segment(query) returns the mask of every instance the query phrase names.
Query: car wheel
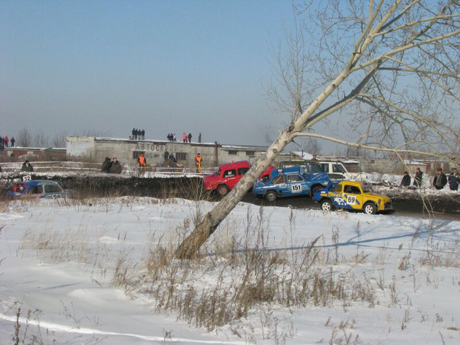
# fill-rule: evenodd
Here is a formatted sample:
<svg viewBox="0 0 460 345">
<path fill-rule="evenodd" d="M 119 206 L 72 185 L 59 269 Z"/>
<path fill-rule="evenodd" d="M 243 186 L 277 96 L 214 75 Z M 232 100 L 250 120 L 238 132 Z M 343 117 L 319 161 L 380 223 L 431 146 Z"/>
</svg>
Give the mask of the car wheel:
<svg viewBox="0 0 460 345">
<path fill-rule="evenodd" d="M 334 209 L 333 205 L 331 201 L 327 199 L 326 199 L 321 202 L 321 209 L 324 211 L 333 211 Z"/>
<path fill-rule="evenodd" d="M 377 210 L 376 206 L 372 203 L 368 203 L 364 205 L 364 212 L 367 214 L 374 214 L 378 211 Z"/>
<path fill-rule="evenodd" d="M 274 202 L 277 198 L 278 197 L 277 193 L 273 191 L 270 191 L 265 194 L 266 201 L 267 199 L 270 202 Z"/>
<path fill-rule="evenodd" d="M 229 188 L 225 185 L 220 185 L 219 187 L 218 185 L 217 192 L 220 196 L 224 196 L 228 194 L 229 190 Z"/>
</svg>

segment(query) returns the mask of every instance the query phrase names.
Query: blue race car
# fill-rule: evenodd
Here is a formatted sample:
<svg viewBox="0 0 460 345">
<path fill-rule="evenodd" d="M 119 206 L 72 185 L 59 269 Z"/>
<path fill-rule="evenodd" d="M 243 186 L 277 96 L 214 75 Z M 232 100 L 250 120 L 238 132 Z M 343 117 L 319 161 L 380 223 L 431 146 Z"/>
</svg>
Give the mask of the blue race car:
<svg viewBox="0 0 460 345">
<path fill-rule="evenodd" d="M 13 199 L 42 199 L 40 198 L 55 199 L 69 197 L 74 193 L 72 190 L 64 190 L 58 183 L 54 181 L 44 180 L 34 180 L 32 181 L 22 182 L 15 186 L 12 191 L 7 192 L 9 196 Z"/>
<path fill-rule="evenodd" d="M 270 202 L 274 201 L 279 197 L 286 197 L 304 195 L 313 196 L 317 190 L 322 189 L 328 184 L 330 180 L 327 174 L 323 172 L 319 173 L 308 173 L 301 167 L 297 166 L 293 167 L 272 170 L 268 181 L 261 180 L 256 183 L 253 188 L 253 193 L 259 196 L 263 196 Z"/>
</svg>

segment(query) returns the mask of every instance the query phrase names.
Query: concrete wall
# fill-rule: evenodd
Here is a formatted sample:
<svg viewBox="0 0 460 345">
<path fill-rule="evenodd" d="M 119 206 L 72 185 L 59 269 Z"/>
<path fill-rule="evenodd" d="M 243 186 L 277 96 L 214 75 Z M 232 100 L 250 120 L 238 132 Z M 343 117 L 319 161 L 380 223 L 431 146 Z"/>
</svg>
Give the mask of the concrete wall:
<svg viewBox="0 0 460 345">
<path fill-rule="evenodd" d="M 221 164 L 234 161 L 247 160 L 251 163 L 255 163 L 258 158 L 265 154 L 267 148 L 258 146 L 241 146 L 225 145 L 209 143 L 195 143 L 187 144 L 180 142 L 159 141 L 145 140 L 130 140 L 110 138 L 67 137 L 67 154 L 69 158 L 78 157 L 91 159 L 97 162 L 101 162 L 107 157 L 111 158 L 116 157 L 123 164 L 136 164 L 139 153 L 143 152 L 149 165 L 156 166 L 162 166 L 164 162 L 164 155 L 166 151 L 173 154 L 179 163 L 186 167 L 194 167 L 196 154 L 200 153 L 203 158 L 203 168 L 212 167 L 216 167 Z M 289 155 L 281 155 L 279 159 L 284 160 L 288 159 Z"/>
<path fill-rule="evenodd" d="M 72 152 L 71 156 L 78 157 L 85 157 L 91 159 L 95 157 L 94 146 L 95 138 L 91 137 L 67 137 L 66 145 L 67 153 Z"/>
<path fill-rule="evenodd" d="M 132 140 L 101 138 L 73 137 L 67 137 L 67 153 L 68 157 L 85 157 L 102 162 L 107 157 L 111 158 L 115 157 L 124 164 L 136 164 L 138 155 L 143 152 L 149 165 L 163 165 L 165 152 L 172 153 L 176 158 L 178 163 L 188 166 L 193 167 L 195 163 L 195 157 L 198 152 L 203 156 L 203 167 L 210 166 L 215 166 L 216 146 L 213 144 L 187 144 L 179 142 L 156 141 L 144 140 Z"/>
</svg>

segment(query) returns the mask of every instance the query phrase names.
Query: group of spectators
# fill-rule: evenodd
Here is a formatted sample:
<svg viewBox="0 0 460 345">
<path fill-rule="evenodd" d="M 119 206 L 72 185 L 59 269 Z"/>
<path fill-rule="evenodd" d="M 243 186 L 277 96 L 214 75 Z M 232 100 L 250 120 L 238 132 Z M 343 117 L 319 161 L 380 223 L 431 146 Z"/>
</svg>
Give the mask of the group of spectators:
<svg viewBox="0 0 460 345">
<path fill-rule="evenodd" d="M 187 134 L 188 133 L 184 132 L 183 131 L 182 136 L 183 143 L 191 143 L 192 141 L 192 135 L 191 133 Z M 169 142 L 175 142 L 177 141 L 176 134 L 174 133 L 168 133 L 167 138 Z M 201 133 L 199 133 L 198 138 L 198 143 L 201 143 Z"/>
<path fill-rule="evenodd" d="M 10 140 L 7 135 L 4 137 L 0 136 L 0 145 L 2 148 L 7 147 L 11 144 L 11 147 L 14 147 L 15 143 L 15 140 L 13 136 Z"/>
<path fill-rule="evenodd" d="M 130 136 L 130 140 L 145 140 L 145 131 L 144 129 L 140 130 L 140 129 L 133 128 L 132 132 L 132 136 Z"/>
<path fill-rule="evenodd" d="M 435 189 L 440 190 L 444 188 L 448 182 L 449 184 L 450 190 L 454 191 L 458 191 L 459 186 L 460 182 L 460 175 L 458 172 L 457 168 L 453 168 L 449 176 L 443 173 L 442 168 L 438 168 L 435 176 L 433 180 L 432 185 Z M 422 185 L 423 173 L 420 168 L 416 168 L 416 173 L 414 177 L 413 185 L 420 188 Z M 401 182 L 400 186 L 405 187 L 410 186 L 411 179 L 409 173 L 406 171 Z"/>
<path fill-rule="evenodd" d="M 111 159 L 108 157 L 107 156 L 102 165 L 102 167 L 101 172 L 106 173 L 116 174 L 120 174 L 122 171 L 122 167 L 120 163 L 116 158 Z"/>
</svg>

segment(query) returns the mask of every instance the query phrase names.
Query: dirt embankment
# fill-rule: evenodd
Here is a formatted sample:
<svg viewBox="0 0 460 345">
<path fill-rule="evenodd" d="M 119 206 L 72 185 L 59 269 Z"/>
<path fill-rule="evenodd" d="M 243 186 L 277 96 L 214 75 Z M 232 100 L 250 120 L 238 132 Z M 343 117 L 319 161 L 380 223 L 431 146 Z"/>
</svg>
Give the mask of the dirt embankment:
<svg viewBox="0 0 460 345">
<path fill-rule="evenodd" d="M 145 178 L 108 175 L 77 175 L 37 175 L 31 174 L 31 179 L 45 179 L 57 181 L 65 188 L 75 190 L 78 196 L 83 197 L 130 196 L 144 196 L 162 198 L 170 198 L 174 197 L 195 200 L 202 199 L 213 201 L 219 201 L 219 196 L 210 196 L 203 188 L 202 178 L 197 177 Z M 395 210 L 399 214 L 414 216 L 426 214 L 431 212 L 460 218 L 460 196 L 447 194 L 423 195 L 419 193 L 399 193 L 395 191 L 390 190 L 381 193 L 392 197 Z M 248 193 L 243 201 L 259 205 L 274 205 L 282 207 L 311 208 L 319 208 L 317 204 L 310 198 L 299 197 L 281 198 L 271 204 L 263 199 L 255 197 L 252 193 Z M 0 187 L 0 195 L 5 196 L 6 191 L 12 188 L 15 180 L 19 181 L 24 174 L 4 175 Z"/>
<path fill-rule="evenodd" d="M 196 177 L 147 178 L 129 177 L 114 175 L 49 175 L 45 176 L 41 175 L 34 175 L 33 173 L 29 176 L 34 180 L 51 180 L 59 182 L 63 188 L 75 190 L 77 197 L 90 197 L 125 196 L 144 196 L 162 198 L 169 198 L 174 197 L 192 199 L 198 199 L 203 198 L 204 192 L 202 185 L 202 178 Z M 23 174 L 10 175 L 3 179 L 0 187 L 2 196 L 12 188 L 16 181 L 22 179 Z"/>
</svg>

